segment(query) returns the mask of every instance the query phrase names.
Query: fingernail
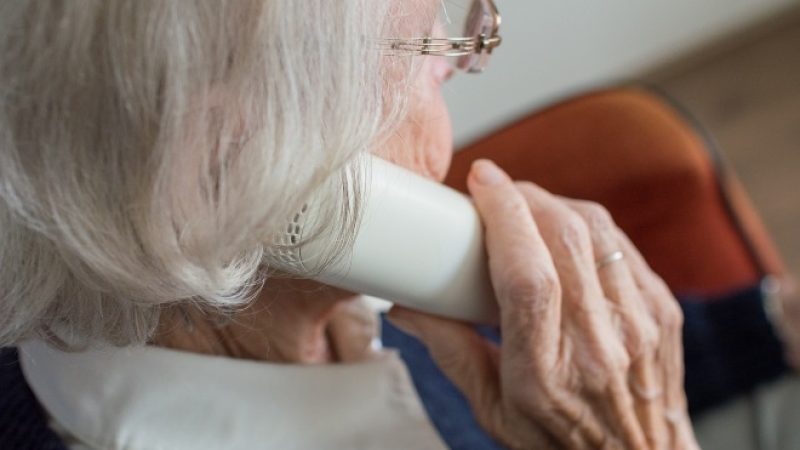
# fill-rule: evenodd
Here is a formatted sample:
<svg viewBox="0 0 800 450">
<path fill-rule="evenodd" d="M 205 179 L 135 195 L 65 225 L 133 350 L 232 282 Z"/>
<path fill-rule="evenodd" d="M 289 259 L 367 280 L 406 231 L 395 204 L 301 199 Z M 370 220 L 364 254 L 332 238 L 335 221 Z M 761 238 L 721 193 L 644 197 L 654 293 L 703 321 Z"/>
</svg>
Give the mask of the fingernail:
<svg viewBox="0 0 800 450">
<path fill-rule="evenodd" d="M 506 174 L 496 165 L 491 161 L 485 159 L 475 160 L 472 166 L 472 170 L 475 175 L 476 181 L 481 184 L 487 186 L 499 185 L 501 183 L 507 180 Z"/>
</svg>

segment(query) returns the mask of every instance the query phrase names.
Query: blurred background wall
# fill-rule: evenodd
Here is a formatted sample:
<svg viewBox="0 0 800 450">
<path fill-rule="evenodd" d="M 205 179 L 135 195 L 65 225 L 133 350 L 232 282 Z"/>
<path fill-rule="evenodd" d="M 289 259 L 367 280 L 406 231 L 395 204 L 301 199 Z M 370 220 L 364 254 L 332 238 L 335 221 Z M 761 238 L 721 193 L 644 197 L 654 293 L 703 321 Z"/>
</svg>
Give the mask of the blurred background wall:
<svg viewBox="0 0 800 450">
<path fill-rule="evenodd" d="M 505 40 L 484 74 L 478 76 L 460 75 L 445 86 L 445 94 L 452 111 L 457 147 L 537 108 L 584 89 L 620 80 L 639 79 L 655 84 L 682 103 L 714 135 L 726 157 L 743 182 L 794 275 L 800 277 L 800 79 L 800 0 L 496 0 L 505 20 L 501 30 Z"/>
<path fill-rule="evenodd" d="M 770 16 L 792 4 L 800 3 L 793 0 L 496 0 L 504 21 L 501 29 L 504 42 L 497 52 L 486 73 L 479 76 L 460 76 L 448 83 L 445 94 L 451 108 L 457 147 L 542 104 L 589 85 L 636 75 L 662 62 L 744 26 Z"/>
</svg>

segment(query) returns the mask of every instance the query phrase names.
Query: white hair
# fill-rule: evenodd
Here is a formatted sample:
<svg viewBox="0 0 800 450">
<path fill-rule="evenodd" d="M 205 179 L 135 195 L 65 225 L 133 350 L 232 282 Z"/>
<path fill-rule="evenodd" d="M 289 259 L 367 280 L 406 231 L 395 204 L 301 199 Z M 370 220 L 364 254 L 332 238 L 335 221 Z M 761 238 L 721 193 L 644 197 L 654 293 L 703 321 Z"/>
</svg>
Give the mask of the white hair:
<svg viewBox="0 0 800 450">
<path fill-rule="evenodd" d="M 374 41 L 387 32 L 388 2 L 371 0 L 175 0 L 171 1 L 115 0 L 72 2 L 38 0 L 0 3 L 0 347 L 37 335 L 74 346 L 101 340 L 121 345 L 146 341 L 154 331 L 162 305 L 185 301 L 223 309 L 244 305 L 263 283 L 272 237 L 317 186 L 332 178 L 340 188 L 348 178 L 346 164 L 385 137 L 399 116 L 404 90 L 396 87 L 410 71 L 386 64 Z M 325 210 L 345 243 L 359 216 L 352 200 L 336 195 Z M 357 185 L 344 188 L 357 196 Z"/>
</svg>

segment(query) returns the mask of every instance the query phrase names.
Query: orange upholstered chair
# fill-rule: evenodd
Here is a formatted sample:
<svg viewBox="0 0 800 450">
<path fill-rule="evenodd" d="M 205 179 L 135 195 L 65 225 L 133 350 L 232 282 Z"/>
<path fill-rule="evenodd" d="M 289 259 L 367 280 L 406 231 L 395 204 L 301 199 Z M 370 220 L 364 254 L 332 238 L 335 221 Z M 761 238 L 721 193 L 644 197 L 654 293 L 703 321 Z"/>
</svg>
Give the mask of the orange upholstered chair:
<svg viewBox="0 0 800 450">
<path fill-rule="evenodd" d="M 662 95 L 643 87 L 632 86 L 597 91 L 562 102 L 532 114 L 468 146 L 457 153 L 446 183 L 463 191 L 470 163 L 477 158 L 491 158 L 516 179 L 532 181 L 555 193 L 599 202 L 608 208 L 618 224 L 633 240 L 655 271 L 660 274 L 676 293 L 709 297 L 758 283 L 766 274 L 781 275 L 784 270 L 780 258 L 740 185 L 716 155 L 713 143 L 691 119 Z"/>
</svg>

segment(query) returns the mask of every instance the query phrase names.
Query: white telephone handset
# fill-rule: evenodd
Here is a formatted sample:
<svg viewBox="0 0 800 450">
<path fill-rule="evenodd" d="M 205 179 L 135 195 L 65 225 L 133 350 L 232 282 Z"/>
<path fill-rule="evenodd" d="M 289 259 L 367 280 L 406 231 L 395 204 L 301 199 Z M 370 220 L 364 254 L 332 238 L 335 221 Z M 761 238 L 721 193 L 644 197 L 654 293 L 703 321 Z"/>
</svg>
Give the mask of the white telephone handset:
<svg viewBox="0 0 800 450">
<path fill-rule="evenodd" d="M 367 188 L 362 220 L 351 254 L 321 272 L 315 279 L 326 284 L 395 302 L 404 306 L 447 317 L 476 323 L 497 324 L 497 307 L 489 279 L 480 217 L 468 197 L 454 190 L 378 158 L 370 156 L 371 174 Z M 312 268 L 314 255 L 320 254 L 313 241 L 298 249 L 296 257 L 303 266 Z M 314 208 L 312 203 L 299 218 L 294 230 L 301 235 L 314 222 Z"/>
</svg>

